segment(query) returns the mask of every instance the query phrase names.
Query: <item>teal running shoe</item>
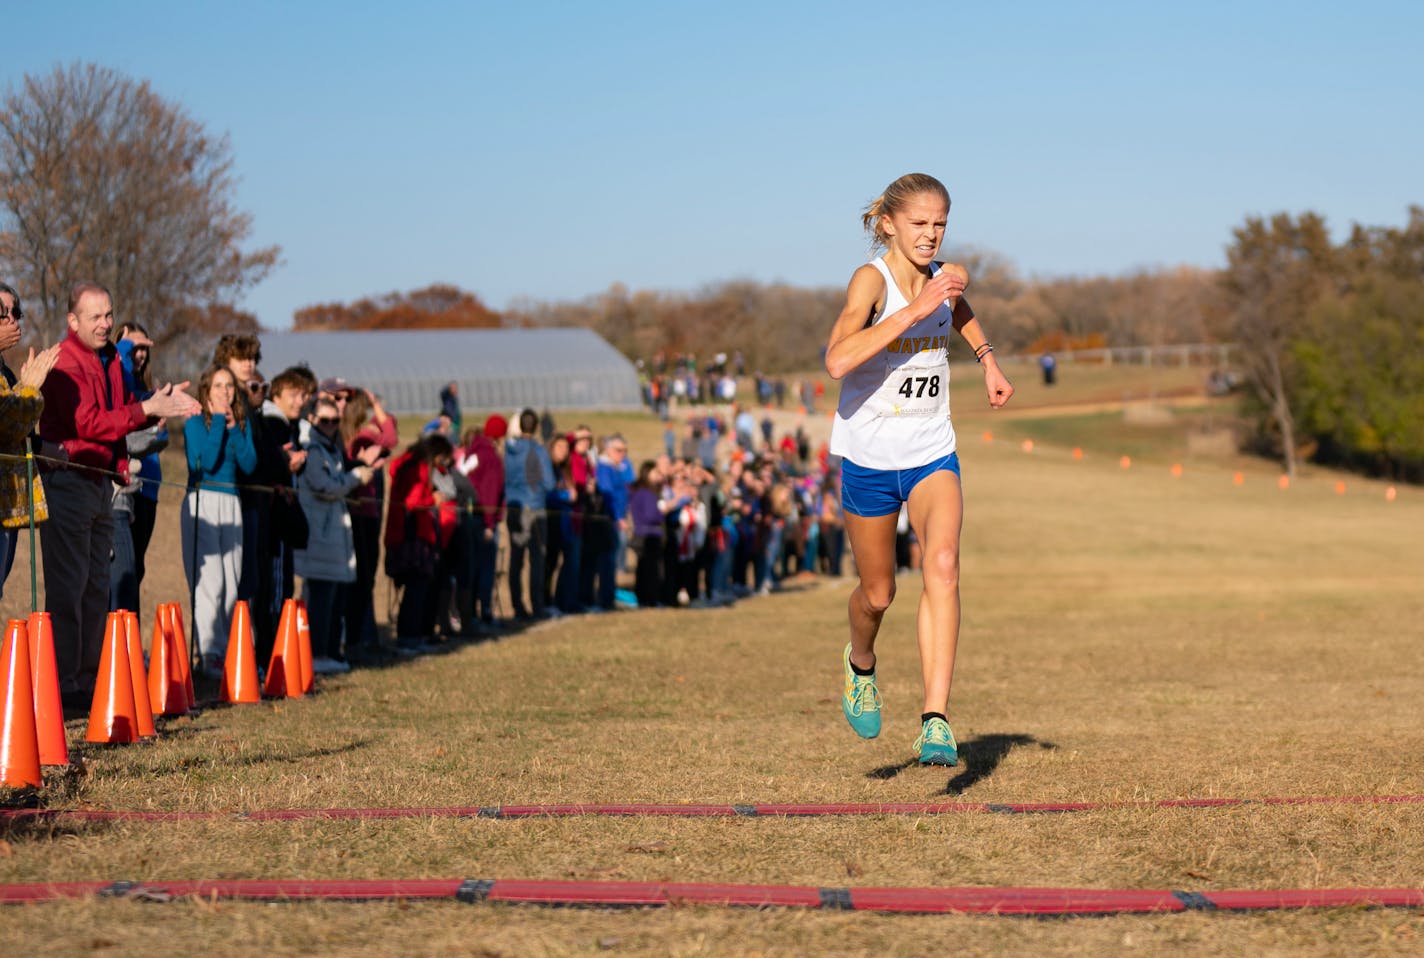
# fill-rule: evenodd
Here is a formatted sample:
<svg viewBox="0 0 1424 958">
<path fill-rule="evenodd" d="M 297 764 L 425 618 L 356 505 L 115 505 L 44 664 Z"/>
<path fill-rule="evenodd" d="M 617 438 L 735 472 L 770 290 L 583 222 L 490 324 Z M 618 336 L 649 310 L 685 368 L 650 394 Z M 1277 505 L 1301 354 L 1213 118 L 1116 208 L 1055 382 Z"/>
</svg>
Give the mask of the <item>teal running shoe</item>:
<svg viewBox="0 0 1424 958">
<path fill-rule="evenodd" d="M 936 716 L 924 722 L 921 734 L 912 747 L 918 752 L 918 760 L 921 765 L 931 765 L 954 766 L 958 765 L 957 744 L 947 721 Z"/>
<path fill-rule="evenodd" d="M 843 655 L 843 664 L 845 679 L 842 701 L 844 715 L 857 735 L 866 738 L 875 738 L 881 731 L 881 702 L 874 675 L 866 676 L 858 675 L 853 671 L 850 660 L 851 646 L 848 642 Z"/>
</svg>

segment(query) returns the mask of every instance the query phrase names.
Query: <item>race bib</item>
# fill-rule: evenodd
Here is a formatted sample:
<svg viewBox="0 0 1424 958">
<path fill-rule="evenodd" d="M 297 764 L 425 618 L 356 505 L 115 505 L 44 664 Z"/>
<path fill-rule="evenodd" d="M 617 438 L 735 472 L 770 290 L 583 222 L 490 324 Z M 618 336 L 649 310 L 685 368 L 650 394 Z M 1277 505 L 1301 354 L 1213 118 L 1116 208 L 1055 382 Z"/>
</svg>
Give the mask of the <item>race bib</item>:
<svg viewBox="0 0 1424 958">
<path fill-rule="evenodd" d="M 883 417 L 931 418 L 948 416 L 949 365 L 945 359 L 935 363 L 922 363 L 908 362 L 888 370 L 886 379 L 872 397 L 871 404 L 877 415 Z"/>
</svg>

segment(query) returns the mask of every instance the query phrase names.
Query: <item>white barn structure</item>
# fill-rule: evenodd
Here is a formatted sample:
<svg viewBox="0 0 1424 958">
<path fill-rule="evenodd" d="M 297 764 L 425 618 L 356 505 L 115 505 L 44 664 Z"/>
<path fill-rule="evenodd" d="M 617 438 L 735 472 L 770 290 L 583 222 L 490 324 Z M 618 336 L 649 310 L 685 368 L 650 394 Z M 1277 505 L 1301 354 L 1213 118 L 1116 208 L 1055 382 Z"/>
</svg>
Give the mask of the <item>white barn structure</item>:
<svg viewBox="0 0 1424 958">
<path fill-rule="evenodd" d="M 435 414 L 439 408 L 439 392 L 448 382 L 458 382 L 460 407 L 464 409 L 636 409 L 642 406 L 639 376 L 633 364 L 593 331 L 580 328 L 539 329 L 263 332 L 261 371 L 269 379 L 288 366 L 304 363 L 320 378 L 336 376 L 379 395 L 387 409 L 396 414 Z"/>
</svg>

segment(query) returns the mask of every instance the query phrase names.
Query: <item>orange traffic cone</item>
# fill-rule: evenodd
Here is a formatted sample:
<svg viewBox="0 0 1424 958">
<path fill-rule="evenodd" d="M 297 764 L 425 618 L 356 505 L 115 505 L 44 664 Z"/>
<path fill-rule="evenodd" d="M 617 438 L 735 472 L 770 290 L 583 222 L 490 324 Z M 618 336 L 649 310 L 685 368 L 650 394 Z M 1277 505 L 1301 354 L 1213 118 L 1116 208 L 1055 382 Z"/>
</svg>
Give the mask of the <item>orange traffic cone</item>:
<svg viewBox="0 0 1424 958">
<path fill-rule="evenodd" d="M 32 612 L 29 618 L 27 629 L 29 638 L 36 722 L 41 765 L 68 765 L 67 743 L 63 721 L 63 709 L 57 674 L 57 669 L 51 620 L 48 612 Z"/>
<path fill-rule="evenodd" d="M 0 707 L 0 784 L 11 787 L 42 786 L 42 781 L 33 696 L 33 679 L 30 664 L 28 626 L 24 619 L 10 619 L 3 642 L 0 646 L 0 692 L 3 696 L 3 703 Z"/>
<path fill-rule="evenodd" d="M 304 694 L 301 663 L 300 644 L 297 633 L 295 601 L 288 599 L 283 604 L 277 635 L 267 673 L 263 693 L 270 697 L 299 697 Z"/>
<path fill-rule="evenodd" d="M 115 744 L 139 741 L 138 721 L 135 708 L 133 675 L 128 660 L 128 644 L 123 618 L 119 613 L 110 612 L 106 624 L 106 636 L 102 652 L 98 679 L 85 738 L 90 742 Z"/>
<path fill-rule="evenodd" d="M 133 692 L 138 731 L 141 737 L 150 737 L 157 734 L 149 693 L 148 684 L 144 663 L 139 621 L 135 612 L 125 610 L 120 613 L 123 617 L 130 669 L 133 685 Z"/>
<path fill-rule="evenodd" d="M 237 600 L 233 614 L 223 676 L 220 689 L 220 701 L 232 703 L 253 703 L 261 701 L 255 659 L 255 651 L 248 605 L 245 600 Z"/>
<path fill-rule="evenodd" d="M 182 711 L 191 712 L 197 705 L 192 685 L 191 665 L 181 627 L 181 613 L 176 602 L 169 608 L 169 614 L 164 621 L 169 653 L 169 668 L 173 684 L 182 694 Z"/>
<path fill-rule="evenodd" d="M 181 603 L 173 602 L 165 604 L 169 614 L 170 637 L 176 644 L 176 654 L 181 670 L 182 679 L 189 708 L 197 707 L 191 672 L 191 657 L 188 649 L 183 621 Z"/>
<path fill-rule="evenodd" d="M 155 615 L 153 635 L 150 650 L 148 678 L 149 697 L 155 718 L 160 715 L 180 715 L 186 713 L 188 706 L 181 670 L 175 658 L 176 644 L 169 635 L 168 611 L 161 605 Z"/>
<path fill-rule="evenodd" d="M 294 615 L 298 640 L 302 674 L 302 690 L 304 694 L 314 689 L 314 676 L 308 616 L 307 610 L 304 600 L 296 599 L 295 604 L 295 611 Z"/>
</svg>

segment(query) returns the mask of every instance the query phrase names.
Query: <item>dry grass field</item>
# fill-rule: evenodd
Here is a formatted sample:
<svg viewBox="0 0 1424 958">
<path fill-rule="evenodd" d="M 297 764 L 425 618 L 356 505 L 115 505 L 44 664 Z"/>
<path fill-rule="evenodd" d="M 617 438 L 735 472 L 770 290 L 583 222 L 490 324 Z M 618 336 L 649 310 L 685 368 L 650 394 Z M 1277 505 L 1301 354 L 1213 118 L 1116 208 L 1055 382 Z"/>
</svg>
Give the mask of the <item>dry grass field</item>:
<svg viewBox="0 0 1424 958">
<path fill-rule="evenodd" d="M 1424 804 L 1362 804 L 1158 808 L 1144 803 L 1173 798 L 1419 795 L 1424 792 L 1424 682 L 1418 648 L 1424 633 L 1424 495 L 1411 487 L 1387 503 L 1383 484 L 1313 472 L 1282 492 L 1269 470 L 1241 459 L 1188 457 L 1182 414 L 1142 438 L 1127 470 L 1104 406 L 1148 395 L 1119 371 L 1069 370 L 1053 395 L 1025 381 L 1013 414 L 989 415 L 969 381 L 955 395 L 967 505 L 963 568 L 964 625 L 951 716 L 962 750 L 958 769 L 921 769 L 909 761 L 920 707 L 913 620 L 919 583 L 906 573 L 880 640 L 885 734 L 863 742 L 846 727 L 838 706 L 847 580 L 815 583 L 717 610 L 652 610 L 561 619 L 506 638 L 324 681 L 309 699 L 204 711 L 169 723 L 153 744 L 72 750 L 83 769 L 53 777 L 42 798 L 47 807 L 210 811 L 563 803 L 984 802 L 1144 802 L 1138 805 L 1059 815 L 954 814 L 811 818 L 434 818 L 340 821 L 50 822 L 12 825 L 0 846 L 0 883 L 229 878 L 513 878 L 842 886 L 1007 886 L 1193 890 L 1424 886 Z M 162 949 L 205 954 L 671 954 L 859 955 L 1180 953 L 1227 955 L 1418 954 L 1424 947 L 1424 912 L 1361 909 L 1040 919 L 686 906 L 625 910 L 400 902 L 268 904 L 188 899 L 167 904 L 94 900 L 0 908 L 0 948 L 6 954 L 129 954 Z M 182 595 L 173 517 L 153 548 L 146 602 Z M 596 430 L 624 427 L 638 457 L 662 432 L 653 419 L 589 417 Z M 26 601 L 22 553 L 2 611 Z"/>
</svg>

